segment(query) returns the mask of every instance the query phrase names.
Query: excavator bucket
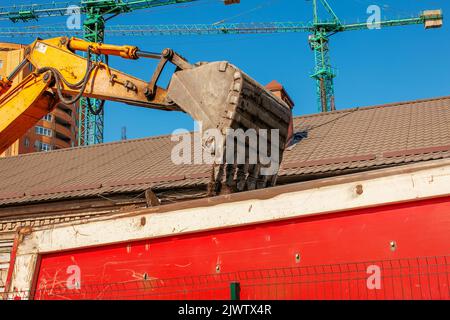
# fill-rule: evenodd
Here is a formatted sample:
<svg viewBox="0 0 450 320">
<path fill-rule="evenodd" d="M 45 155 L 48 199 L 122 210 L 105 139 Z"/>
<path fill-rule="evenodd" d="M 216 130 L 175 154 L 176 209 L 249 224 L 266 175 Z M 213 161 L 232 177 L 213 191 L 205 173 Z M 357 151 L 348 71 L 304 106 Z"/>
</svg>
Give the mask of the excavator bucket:
<svg viewBox="0 0 450 320">
<path fill-rule="evenodd" d="M 212 180 L 210 186 L 211 194 L 217 194 L 259 189 L 275 185 L 279 167 L 288 137 L 289 126 L 291 119 L 291 111 L 288 105 L 235 66 L 227 62 L 214 62 L 197 65 L 192 68 L 176 71 L 172 78 L 167 91 L 168 98 L 200 124 L 203 132 L 202 144 L 204 149 L 215 160 L 212 164 Z"/>
</svg>

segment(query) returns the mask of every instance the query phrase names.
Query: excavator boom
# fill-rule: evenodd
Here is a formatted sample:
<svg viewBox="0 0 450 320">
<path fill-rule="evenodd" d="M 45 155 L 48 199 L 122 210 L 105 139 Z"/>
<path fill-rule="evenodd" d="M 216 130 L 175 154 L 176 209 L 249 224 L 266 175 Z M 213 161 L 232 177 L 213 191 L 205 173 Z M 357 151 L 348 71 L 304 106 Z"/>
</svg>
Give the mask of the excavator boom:
<svg viewBox="0 0 450 320">
<path fill-rule="evenodd" d="M 288 135 L 288 129 L 291 119 L 291 111 L 285 103 L 232 64 L 225 61 L 192 65 L 170 48 L 160 53 L 145 52 L 134 46 L 122 46 L 94 43 L 75 38 L 60 37 L 46 40 L 38 39 L 25 49 L 25 58 L 9 76 L 0 80 L 0 154 L 58 104 L 75 104 L 82 97 L 121 102 L 132 105 L 160 110 L 185 112 L 202 125 L 203 130 L 214 130 L 218 133 L 201 142 L 214 158 L 211 175 L 211 194 L 217 194 L 226 191 L 244 191 L 274 185 Z M 135 60 L 142 58 L 159 59 L 159 63 L 149 82 L 139 79 L 103 63 L 91 62 L 92 54 L 120 57 Z M 175 65 L 176 69 L 167 88 L 161 88 L 157 84 L 163 70 L 168 62 Z M 28 65 L 32 65 L 33 72 L 14 86 L 14 77 Z M 80 56 L 77 52 L 87 52 L 87 58 Z M 251 138 L 249 132 L 255 134 L 256 140 Z M 275 170 L 268 170 L 275 162 Z M 261 157 L 260 149 L 267 151 Z M 99 111 L 88 106 L 94 113 Z M 239 154 L 240 149 L 244 150 L 243 155 Z M 244 134 L 239 136 L 236 132 Z"/>
</svg>

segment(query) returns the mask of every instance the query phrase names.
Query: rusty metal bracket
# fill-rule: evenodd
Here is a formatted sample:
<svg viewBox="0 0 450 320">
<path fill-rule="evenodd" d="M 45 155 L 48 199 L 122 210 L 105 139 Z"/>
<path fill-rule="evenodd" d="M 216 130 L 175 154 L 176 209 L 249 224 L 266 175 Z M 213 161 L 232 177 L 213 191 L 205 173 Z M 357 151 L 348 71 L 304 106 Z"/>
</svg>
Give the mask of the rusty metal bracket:
<svg viewBox="0 0 450 320">
<path fill-rule="evenodd" d="M 160 201 L 156 195 L 151 189 L 147 189 L 145 192 L 145 195 L 147 207 L 155 207 L 160 205 Z"/>
</svg>

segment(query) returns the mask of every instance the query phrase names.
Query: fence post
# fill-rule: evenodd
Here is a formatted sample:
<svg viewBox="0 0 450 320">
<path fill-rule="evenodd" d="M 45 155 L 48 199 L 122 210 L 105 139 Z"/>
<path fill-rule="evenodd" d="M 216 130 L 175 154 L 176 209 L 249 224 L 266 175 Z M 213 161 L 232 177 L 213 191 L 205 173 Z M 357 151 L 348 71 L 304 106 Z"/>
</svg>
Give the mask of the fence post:
<svg viewBox="0 0 450 320">
<path fill-rule="evenodd" d="M 238 282 L 234 282 L 230 283 L 230 290 L 231 300 L 235 301 L 240 300 L 240 283 Z"/>
</svg>

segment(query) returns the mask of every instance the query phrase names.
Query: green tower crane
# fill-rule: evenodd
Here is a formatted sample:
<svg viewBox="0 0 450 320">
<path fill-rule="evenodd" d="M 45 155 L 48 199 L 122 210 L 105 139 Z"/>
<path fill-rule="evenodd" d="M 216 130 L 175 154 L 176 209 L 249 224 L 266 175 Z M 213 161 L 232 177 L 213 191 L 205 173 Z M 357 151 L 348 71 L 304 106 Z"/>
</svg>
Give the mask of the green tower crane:
<svg viewBox="0 0 450 320">
<path fill-rule="evenodd" d="M 331 111 L 335 110 L 334 91 L 334 79 L 336 75 L 331 65 L 329 53 L 329 38 L 330 32 L 335 32 L 336 27 L 340 26 L 340 22 L 339 19 L 326 0 L 319 0 L 331 17 L 332 20 L 321 21 L 319 17 L 317 0 L 313 0 L 313 16 L 312 33 L 309 37 L 309 42 L 311 47 L 314 52 L 315 62 L 315 69 L 312 78 L 316 80 L 316 91 L 319 110 L 323 112 Z"/>
<path fill-rule="evenodd" d="M 315 62 L 315 68 L 312 77 L 316 82 L 316 90 L 318 105 L 318 109 L 323 112 L 326 112 L 335 110 L 334 77 L 336 77 L 336 73 L 330 62 L 329 45 L 329 40 L 331 36 L 339 32 L 366 29 L 408 25 L 423 23 L 426 28 L 436 28 L 442 26 L 442 22 L 443 16 L 441 10 L 429 11 L 425 11 L 417 17 L 405 19 L 379 21 L 375 20 L 364 23 L 348 24 L 342 24 L 340 20 L 331 7 L 327 0 L 313 0 L 313 20 L 310 29 L 309 44 L 314 52 Z M 328 15 L 327 19 L 323 20 L 319 17 L 319 6 L 322 5 Z"/>
<path fill-rule="evenodd" d="M 424 24 L 425 29 L 441 27 L 443 23 L 443 15 L 441 10 L 426 10 L 414 17 L 361 23 L 343 24 L 335 13 L 327 0 L 312 0 L 313 10 L 313 20 L 309 22 L 267 22 L 245 23 L 235 23 L 180 25 L 119 25 L 107 26 L 104 30 L 106 34 L 113 36 L 191 35 L 214 35 L 221 34 L 225 35 L 238 34 L 259 34 L 305 32 L 309 33 L 309 45 L 314 52 L 315 66 L 312 78 L 316 81 L 317 103 L 319 112 L 327 112 L 335 109 L 334 96 L 334 80 L 336 73 L 331 64 L 329 50 L 330 36 L 340 32 L 389 27 Z M 80 34 L 80 31 L 57 27 L 35 27 L 28 29 L 20 28 L 0 28 L 0 37 L 19 37 L 51 36 Z M 23 20 L 23 16 L 30 16 L 24 13 L 22 17 L 17 13 L 5 11 L 0 8 L 0 19 Z M 324 18 L 319 16 L 320 8 L 324 8 L 328 16 Z"/>
</svg>

